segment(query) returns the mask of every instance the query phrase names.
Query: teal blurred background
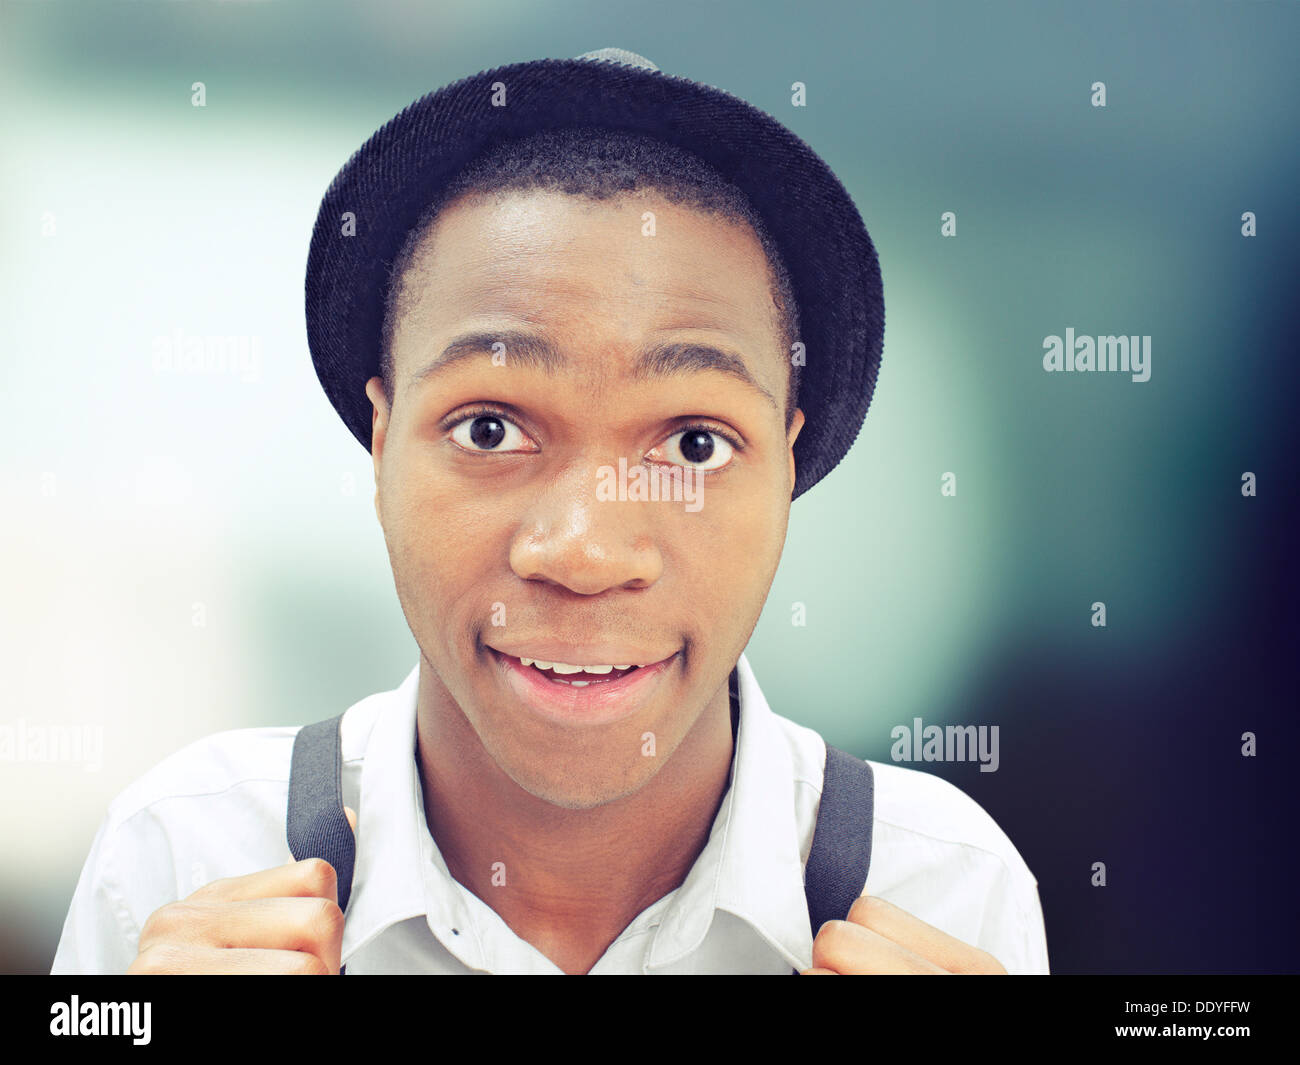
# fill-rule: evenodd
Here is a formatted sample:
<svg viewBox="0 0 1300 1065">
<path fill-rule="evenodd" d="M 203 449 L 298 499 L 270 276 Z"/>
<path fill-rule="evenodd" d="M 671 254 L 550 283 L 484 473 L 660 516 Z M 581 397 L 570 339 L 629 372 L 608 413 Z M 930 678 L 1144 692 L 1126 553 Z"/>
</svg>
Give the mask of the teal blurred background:
<svg viewBox="0 0 1300 1065">
<path fill-rule="evenodd" d="M 306 248 L 320 198 L 338 168 L 375 129 L 416 97 L 460 77 L 509 62 L 619 45 L 774 113 L 824 157 L 854 195 L 881 257 L 888 320 L 879 389 L 850 458 L 793 508 L 786 553 L 748 654 L 772 708 L 862 756 L 888 761 L 894 724 L 999 724 L 1002 768 L 982 775 L 973 764 L 919 765 L 961 786 L 999 821 L 1040 880 L 1053 971 L 1295 971 L 1295 919 L 1282 936 L 1295 804 L 1285 778 L 1296 746 L 1296 191 L 1300 165 L 1296 6 L 1264 3 L 654 3 L 5 2 L 0 37 L 0 280 L 4 295 L 0 660 L 5 680 L 0 722 L 101 728 L 101 764 L 1 762 L 0 971 L 47 972 L 81 865 L 109 799 L 163 756 L 214 730 L 317 720 L 401 681 L 416 662 L 372 504 L 373 468 L 320 392 L 306 347 L 302 305 Z M 1042 338 L 1066 331 L 1151 335 L 1151 375 L 1043 373 Z M 232 372 L 173 370 L 166 347 L 193 335 L 232 338 L 250 357 Z M 1238 753 L 1244 730 L 1261 736 L 1257 759 Z M 1088 884 L 1096 860 L 1108 862 L 1111 887 Z M 1258 475 L 1258 498 L 1240 496 L 1242 472 Z M 957 237 L 939 236 L 943 211 L 957 213 Z M 791 107 L 791 82 L 807 83 L 807 107 Z M 1108 627 L 1091 626 L 1093 601 L 1107 602 Z M 1090 106 L 1092 82 L 1106 82 L 1107 107 Z M 192 82 L 206 83 L 206 108 L 190 106 Z M 940 496 L 941 475 L 956 473 L 957 497 Z M 1240 235 L 1244 211 L 1256 213 L 1258 236 Z M 807 626 L 790 624 L 794 602 L 806 604 Z"/>
</svg>

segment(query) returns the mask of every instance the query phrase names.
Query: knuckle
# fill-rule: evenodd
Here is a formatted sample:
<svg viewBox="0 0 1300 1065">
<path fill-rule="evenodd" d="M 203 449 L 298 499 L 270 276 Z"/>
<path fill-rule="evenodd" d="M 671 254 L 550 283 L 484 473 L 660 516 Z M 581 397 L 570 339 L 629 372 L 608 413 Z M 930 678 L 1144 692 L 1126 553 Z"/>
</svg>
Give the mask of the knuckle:
<svg viewBox="0 0 1300 1065">
<path fill-rule="evenodd" d="M 818 937 L 828 943 L 838 943 L 844 939 L 848 922 L 840 919 L 826 921 L 819 930 Z"/>
<path fill-rule="evenodd" d="M 850 908 L 847 915 L 847 919 L 854 922 L 861 923 L 866 920 L 868 913 L 866 896 L 860 896 L 855 899 Z"/>
<path fill-rule="evenodd" d="M 192 925 L 199 918 L 199 908 L 183 900 L 166 904 L 153 911 L 146 920 L 141 932 L 140 942 L 153 942 L 166 939 L 176 934 L 181 929 Z"/>
<path fill-rule="evenodd" d="M 185 900 L 170 904 L 167 928 L 170 935 L 191 934 L 198 930 L 208 918 L 211 911 L 208 907 Z"/>
<path fill-rule="evenodd" d="M 841 954 L 846 922 L 838 920 L 824 922 L 813 941 L 812 963 L 813 967 L 834 968 L 833 962 Z"/>
<path fill-rule="evenodd" d="M 140 931 L 139 941 L 142 954 L 146 945 L 158 938 L 160 928 L 165 922 L 165 916 L 162 909 L 158 909 L 149 914 Z"/>
<path fill-rule="evenodd" d="M 957 972 L 964 974 L 994 974 L 1003 972 L 1002 967 L 991 954 L 984 950 L 971 946 L 961 958 L 956 967 Z"/>
<path fill-rule="evenodd" d="M 193 891 L 187 898 L 194 900 L 201 900 L 206 899 L 221 892 L 224 886 L 228 883 L 230 878 L 221 878 L 202 885 Z"/>
<path fill-rule="evenodd" d="M 308 929 L 312 939 L 317 942 L 331 942 L 341 939 L 344 925 L 344 914 L 337 904 L 328 899 L 315 899 L 308 917 Z"/>
<path fill-rule="evenodd" d="M 299 863 L 300 873 L 308 890 L 314 895 L 321 896 L 336 895 L 337 885 L 337 873 L 331 864 L 320 858 L 309 858 Z"/>
<path fill-rule="evenodd" d="M 163 943 L 155 943 L 141 949 L 134 960 L 128 968 L 128 974 L 158 975 L 183 971 L 184 952 L 174 945 Z"/>
<path fill-rule="evenodd" d="M 848 916 L 849 921 L 865 924 L 869 924 L 875 919 L 881 916 L 887 910 L 887 904 L 874 896 L 863 895 L 858 897 L 851 906 Z"/>
<path fill-rule="evenodd" d="M 330 970 L 323 960 L 314 954 L 302 952 L 297 952 L 296 956 L 290 969 L 290 974 L 297 975 L 329 975 Z"/>
</svg>

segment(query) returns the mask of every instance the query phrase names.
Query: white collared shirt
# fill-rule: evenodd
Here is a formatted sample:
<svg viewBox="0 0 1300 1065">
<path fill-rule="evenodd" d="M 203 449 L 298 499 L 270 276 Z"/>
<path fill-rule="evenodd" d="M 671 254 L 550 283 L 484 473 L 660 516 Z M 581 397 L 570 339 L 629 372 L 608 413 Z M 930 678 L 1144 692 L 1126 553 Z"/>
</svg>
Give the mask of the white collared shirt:
<svg viewBox="0 0 1300 1065">
<path fill-rule="evenodd" d="M 822 791 L 825 744 L 820 735 L 771 711 L 743 654 L 738 662 L 740 714 L 732 776 L 706 845 L 680 886 L 642 911 L 607 949 L 590 973 L 788 973 L 811 965 L 812 940 L 802 879 Z M 242 875 L 291 861 L 285 837 L 287 790 L 295 727 L 232 730 L 207 737 L 170 756 L 130 785 L 111 803 L 81 874 L 52 967 L 52 973 L 123 973 L 136 955 L 140 930 L 150 913 L 215 879 Z M 492 908 L 452 878 L 427 827 L 415 757 L 417 666 L 397 689 L 363 698 L 346 712 L 342 727 L 344 801 L 358 813 L 356 865 L 341 947 L 346 973 L 561 973 L 558 966 L 511 930 Z M 901 766 L 871 762 L 875 786 L 872 860 L 864 890 L 995 956 L 1010 973 L 1048 973 L 1045 935 L 1036 881 L 1007 836 L 973 799 L 939 777 Z"/>
</svg>

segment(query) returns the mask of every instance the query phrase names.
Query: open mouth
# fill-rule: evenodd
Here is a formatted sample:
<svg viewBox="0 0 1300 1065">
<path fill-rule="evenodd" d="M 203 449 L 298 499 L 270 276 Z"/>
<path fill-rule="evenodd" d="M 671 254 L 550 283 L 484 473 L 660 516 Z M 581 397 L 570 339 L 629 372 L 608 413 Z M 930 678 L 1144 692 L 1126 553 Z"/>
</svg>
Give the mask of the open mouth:
<svg viewBox="0 0 1300 1065">
<path fill-rule="evenodd" d="M 572 687 L 582 687 L 592 684 L 608 683 L 618 680 L 643 667 L 636 664 L 608 664 L 584 666 L 537 660 L 521 656 L 518 660 L 522 666 L 532 668 L 553 682 L 568 685 Z"/>
<path fill-rule="evenodd" d="M 570 663 L 509 654 L 489 646 L 487 650 L 502 670 L 507 685 L 524 706 L 552 720 L 589 724 L 608 723 L 632 714 L 644 707 L 678 657 L 679 651 L 657 661 L 644 662 L 630 661 Z"/>
</svg>

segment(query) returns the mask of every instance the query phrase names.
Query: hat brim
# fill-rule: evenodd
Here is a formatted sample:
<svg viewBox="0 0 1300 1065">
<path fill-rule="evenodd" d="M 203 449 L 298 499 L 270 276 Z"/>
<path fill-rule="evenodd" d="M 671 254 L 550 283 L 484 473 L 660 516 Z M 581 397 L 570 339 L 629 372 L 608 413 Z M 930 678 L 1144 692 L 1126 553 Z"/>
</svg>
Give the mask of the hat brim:
<svg viewBox="0 0 1300 1065">
<path fill-rule="evenodd" d="M 390 268 L 410 230 L 444 185 L 492 143 L 561 127 L 598 126 L 646 134 L 692 151 L 745 193 L 765 222 L 785 260 L 799 309 L 806 362 L 801 371 L 799 404 L 806 421 L 795 444 L 796 482 L 791 498 L 798 497 L 839 463 L 860 431 L 875 388 L 883 345 L 884 315 L 882 283 L 876 252 L 852 198 L 824 161 L 796 135 L 766 113 L 722 90 L 658 71 L 606 61 L 549 59 L 502 66 L 461 80 L 416 100 L 370 137 L 337 174 L 323 198 L 311 239 L 306 278 L 307 337 L 317 375 L 330 401 L 358 441 L 370 451 L 372 410 L 364 385 L 379 372 L 384 307 Z M 508 106 L 492 107 L 492 85 L 505 84 Z M 344 235 L 344 212 L 355 215 L 355 235 Z"/>
</svg>

